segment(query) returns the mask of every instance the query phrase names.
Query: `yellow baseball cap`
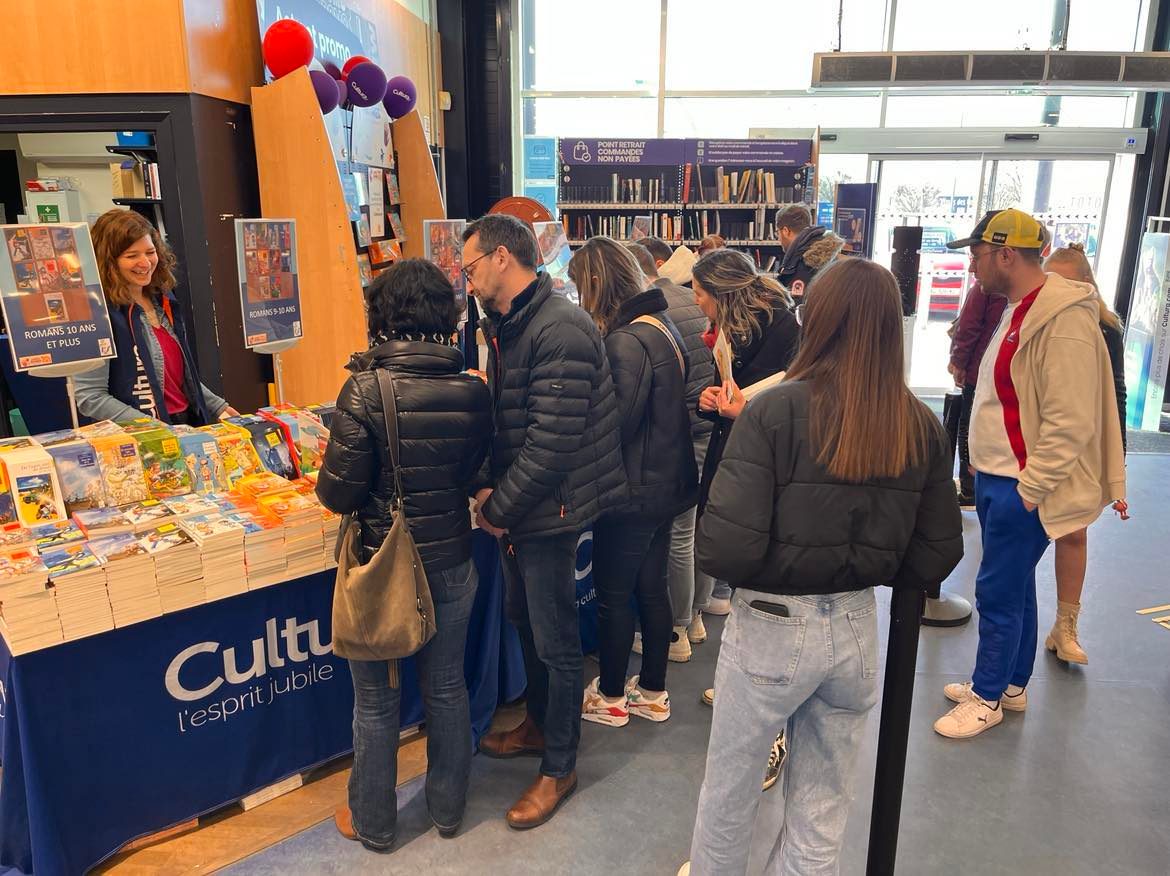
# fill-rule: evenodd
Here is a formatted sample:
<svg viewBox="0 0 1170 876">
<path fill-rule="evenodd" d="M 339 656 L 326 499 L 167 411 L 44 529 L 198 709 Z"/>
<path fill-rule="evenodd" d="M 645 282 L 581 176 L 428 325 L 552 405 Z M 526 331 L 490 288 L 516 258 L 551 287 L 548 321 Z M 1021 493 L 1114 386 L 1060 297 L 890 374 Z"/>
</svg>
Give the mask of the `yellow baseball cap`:
<svg viewBox="0 0 1170 876">
<path fill-rule="evenodd" d="M 948 249 L 961 249 L 980 242 L 994 245 L 1025 249 L 1043 249 L 1050 241 L 1050 236 L 1044 225 L 1027 213 L 1016 209 L 1006 209 L 987 212 L 973 230 L 970 237 L 945 243 Z"/>
</svg>

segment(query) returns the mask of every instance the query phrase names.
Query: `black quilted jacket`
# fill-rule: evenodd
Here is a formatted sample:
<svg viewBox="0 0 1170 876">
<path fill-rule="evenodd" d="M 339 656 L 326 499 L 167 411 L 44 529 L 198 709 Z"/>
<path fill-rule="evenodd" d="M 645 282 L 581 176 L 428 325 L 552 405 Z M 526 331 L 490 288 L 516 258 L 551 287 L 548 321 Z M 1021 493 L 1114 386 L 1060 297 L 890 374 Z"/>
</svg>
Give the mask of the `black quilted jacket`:
<svg viewBox="0 0 1170 876">
<path fill-rule="evenodd" d="M 392 524 L 393 474 L 388 460 L 382 400 L 374 367 L 391 371 L 398 414 L 400 453 L 407 519 L 426 569 L 433 572 L 452 568 L 471 558 L 471 531 L 467 491 L 488 451 L 491 437 L 490 393 L 479 378 L 462 374 L 463 360 L 460 351 L 433 343 L 392 340 L 353 357 L 347 367 L 352 373 L 340 391 L 330 430 L 330 439 L 318 478 L 317 495 L 325 506 L 339 513 L 355 513 L 361 528 L 364 562 L 380 547 Z"/>
<path fill-rule="evenodd" d="M 929 460 L 897 477 L 854 484 L 834 479 L 814 458 L 809 436 L 810 385 L 805 381 L 783 383 L 750 401 L 736 422 L 713 483 L 696 539 L 696 558 L 702 570 L 731 584 L 775 594 L 825 594 L 883 585 L 921 589 L 933 594 L 963 556 L 962 522 L 952 478 L 953 459 L 940 425 L 933 418 Z"/>
<path fill-rule="evenodd" d="M 705 440 L 712 432 L 714 422 L 698 415 L 697 407 L 699 398 L 703 390 L 716 382 L 714 359 L 703 338 L 710 322 L 695 302 L 693 291 L 677 285 L 665 278 L 660 278 L 652 284 L 662 291 L 666 299 L 669 315 L 682 337 L 688 369 L 686 388 L 686 396 L 690 419 L 691 436 L 694 441 Z"/>
<path fill-rule="evenodd" d="M 480 322 L 489 348 L 488 371 L 494 406 L 495 434 L 488 469 L 477 486 L 495 486 L 483 512 L 491 524 L 508 530 L 513 539 L 576 532 L 625 501 L 627 493 L 620 449 L 620 424 L 609 365 L 598 330 L 584 310 L 563 297 L 551 294 L 551 280 L 544 273 L 514 301 L 507 317 L 491 314 Z"/>
<path fill-rule="evenodd" d="M 678 341 L 682 340 L 667 311 L 667 301 L 660 289 L 651 289 L 625 301 L 605 338 L 605 347 L 612 371 L 621 419 L 622 450 L 631 501 L 620 512 L 670 519 L 696 504 L 699 477 L 692 443 L 684 440 L 689 425 L 685 389 L 687 384 L 674 347 L 661 329 L 651 324 L 634 322 L 639 316 L 654 316 Z"/>
</svg>

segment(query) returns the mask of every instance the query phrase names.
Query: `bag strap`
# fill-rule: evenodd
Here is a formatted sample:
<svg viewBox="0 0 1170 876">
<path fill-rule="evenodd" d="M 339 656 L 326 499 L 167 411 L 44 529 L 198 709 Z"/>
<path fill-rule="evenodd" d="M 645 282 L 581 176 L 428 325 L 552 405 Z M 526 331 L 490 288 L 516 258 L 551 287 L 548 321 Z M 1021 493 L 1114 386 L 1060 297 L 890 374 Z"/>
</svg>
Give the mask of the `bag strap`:
<svg viewBox="0 0 1170 876">
<path fill-rule="evenodd" d="M 396 510 L 402 514 L 404 507 L 404 492 L 402 483 L 399 447 L 398 418 L 392 376 L 388 370 L 379 368 L 375 370 L 382 402 L 388 453 L 394 477 Z"/>
<path fill-rule="evenodd" d="M 685 359 L 674 336 L 664 324 L 658 319 L 649 315 L 643 315 L 635 318 L 632 322 L 650 324 L 655 326 L 668 340 L 677 358 L 684 380 L 686 377 L 686 366 Z"/>
</svg>

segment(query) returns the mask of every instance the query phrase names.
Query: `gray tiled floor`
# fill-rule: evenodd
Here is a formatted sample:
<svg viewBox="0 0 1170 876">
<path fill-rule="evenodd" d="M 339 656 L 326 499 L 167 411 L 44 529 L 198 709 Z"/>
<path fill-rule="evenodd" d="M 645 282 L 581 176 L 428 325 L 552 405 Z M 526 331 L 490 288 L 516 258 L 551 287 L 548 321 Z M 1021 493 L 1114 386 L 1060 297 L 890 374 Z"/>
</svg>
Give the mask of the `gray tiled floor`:
<svg viewBox="0 0 1170 876">
<path fill-rule="evenodd" d="M 1068 668 L 1045 653 L 1038 655 L 1027 714 L 1008 714 L 1003 724 L 978 739 L 960 743 L 938 738 L 929 724 L 949 706 L 939 691 L 944 682 L 969 677 L 976 643 L 975 627 L 922 632 L 899 847 L 899 874 L 1165 874 L 1170 872 L 1170 771 L 1170 632 L 1134 612 L 1141 608 L 1170 602 L 1170 525 L 1170 457 L 1147 455 L 1129 459 L 1131 522 L 1106 517 L 1093 528 L 1081 638 L 1092 659 L 1088 667 Z M 229 868 L 231 874 L 344 873 L 460 874 L 674 873 L 687 854 L 706 746 L 710 712 L 697 701 L 701 689 L 710 683 L 717 646 L 713 636 L 690 663 L 670 667 L 673 718 L 662 726 L 636 721 L 621 730 L 585 724 L 579 767 L 580 789 L 548 826 L 524 833 L 511 832 L 502 822 L 502 813 L 532 777 L 536 762 L 475 760 L 465 828 L 455 840 L 442 841 L 429 826 L 417 781 L 400 794 L 400 843 L 392 854 L 378 857 L 340 838 L 326 822 Z M 857 798 L 853 803 L 842 865 L 843 874 L 863 874 L 878 714 L 875 710 L 862 755 Z M 968 554 L 946 587 L 971 598 L 979 554 L 977 521 L 966 515 Z M 775 790 L 763 796 L 754 849 L 757 872 L 775 834 L 781 796 Z M 1042 627 L 1050 622 L 1055 599 L 1051 552 L 1041 565 L 1038 586 Z"/>
</svg>

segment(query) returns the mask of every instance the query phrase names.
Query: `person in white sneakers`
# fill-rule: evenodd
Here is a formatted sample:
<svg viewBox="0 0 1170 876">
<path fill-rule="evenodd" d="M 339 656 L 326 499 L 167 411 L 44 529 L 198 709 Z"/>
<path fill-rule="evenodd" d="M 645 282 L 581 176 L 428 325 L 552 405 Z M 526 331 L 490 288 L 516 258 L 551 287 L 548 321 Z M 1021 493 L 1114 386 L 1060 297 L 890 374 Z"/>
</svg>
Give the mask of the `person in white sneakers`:
<svg viewBox="0 0 1170 876">
<path fill-rule="evenodd" d="M 969 238 L 947 243 L 950 249 L 970 247 L 971 271 L 988 293 L 1004 295 L 1010 302 L 982 360 L 971 417 L 970 452 L 975 472 L 976 509 L 981 523 L 983 555 L 976 582 L 979 642 L 972 682 L 947 685 L 943 693 L 958 705 L 934 723 L 935 731 L 948 738 L 969 739 L 1002 722 L 1004 710 L 1024 711 L 1037 647 L 1036 567 L 1051 540 L 1082 529 L 1098 518 L 1103 508 L 1126 494 L 1121 433 L 1109 356 L 1100 330 L 1096 290 L 1089 284 L 1043 272 L 1040 259 L 1050 237 L 1040 222 L 1022 211 L 1011 209 L 986 213 Z"/>
</svg>

